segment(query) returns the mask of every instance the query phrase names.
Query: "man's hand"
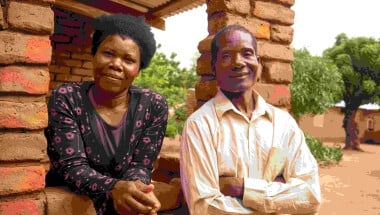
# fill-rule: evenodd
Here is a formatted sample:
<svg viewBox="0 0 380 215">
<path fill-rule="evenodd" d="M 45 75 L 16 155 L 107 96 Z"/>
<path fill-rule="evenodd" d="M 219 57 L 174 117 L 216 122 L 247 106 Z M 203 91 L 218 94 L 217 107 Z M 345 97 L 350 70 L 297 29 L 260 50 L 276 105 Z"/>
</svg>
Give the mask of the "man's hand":
<svg viewBox="0 0 380 215">
<path fill-rule="evenodd" d="M 237 197 L 242 199 L 244 191 L 244 180 L 243 178 L 231 177 L 225 177 L 221 176 L 223 177 L 219 177 L 219 184 L 220 190 L 224 195 L 228 196 Z"/>
<path fill-rule="evenodd" d="M 153 193 L 154 186 L 153 184 L 147 185 L 138 180 L 136 181 L 118 181 L 115 185 L 111 192 L 112 197 L 114 201 L 114 207 L 117 212 L 122 215 L 127 214 L 148 214 L 152 215 L 157 213 L 157 212 L 161 206 L 160 203 Z"/>
</svg>

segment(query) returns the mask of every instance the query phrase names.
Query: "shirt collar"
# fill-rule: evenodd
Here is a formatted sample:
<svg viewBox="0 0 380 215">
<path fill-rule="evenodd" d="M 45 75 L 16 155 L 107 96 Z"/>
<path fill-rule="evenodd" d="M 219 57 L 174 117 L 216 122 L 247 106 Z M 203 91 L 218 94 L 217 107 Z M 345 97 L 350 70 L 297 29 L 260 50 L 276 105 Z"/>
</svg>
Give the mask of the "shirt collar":
<svg viewBox="0 0 380 215">
<path fill-rule="evenodd" d="M 241 113 L 232 103 L 224 94 L 219 88 L 214 100 L 217 116 L 220 121 L 222 117 L 226 112 L 231 110 L 235 112 Z M 267 116 L 270 121 L 272 121 L 273 116 L 265 100 L 254 90 L 251 91 L 253 91 L 253 95 L 256 101 L 255 108 L 252 115 L 255 119 L 256 118 L 263 115 Z"/>
</svg>

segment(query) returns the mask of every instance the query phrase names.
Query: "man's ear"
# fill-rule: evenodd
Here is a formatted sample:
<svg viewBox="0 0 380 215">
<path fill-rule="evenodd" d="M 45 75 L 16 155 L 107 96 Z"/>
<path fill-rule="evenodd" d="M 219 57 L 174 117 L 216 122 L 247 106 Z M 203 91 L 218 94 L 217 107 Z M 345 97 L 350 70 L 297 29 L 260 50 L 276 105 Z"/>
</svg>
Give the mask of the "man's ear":
<svg viewBox="0 0 380 215">
<path fill-rule="evenodd" d="M 213 63 L 211 63 L 211 74 L 215 77 L 216 77 L 216 73 L 215 64 Z"/>
</svg>

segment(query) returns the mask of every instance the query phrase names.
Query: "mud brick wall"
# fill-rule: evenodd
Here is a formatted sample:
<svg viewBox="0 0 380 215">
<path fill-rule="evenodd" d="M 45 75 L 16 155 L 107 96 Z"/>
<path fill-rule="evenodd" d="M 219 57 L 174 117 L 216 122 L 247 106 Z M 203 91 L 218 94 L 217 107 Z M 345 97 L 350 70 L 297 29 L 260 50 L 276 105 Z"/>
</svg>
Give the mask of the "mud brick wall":
<svg viewBox="0 0 380 215">
<path fill-rule="evenodd" d="M 197 108 L 203 104 L 216 94 L 218 87 L 211 69 L 211 41 L 216 32 L 227 25 L 232 24 L 239 24 L 244 26 L 256 35 L 258 42 L 258 55 L 260 59 L 260 66 L 261 76 L 258 84 L 254 87 L 268 102 L 279 107 L 289 110 L 290 106 L 290 92 L 289 85 L 292 81 L 292 72 L 291 63 L 294 58 L 293 53 L 290 47 L 293 37 L 293 29 L 291 26 L 294 22 L 294 12 L 290 7 L 295 4 L 295 0 L 207 0 L 208 26 L 209 36 L 199 43 L 198 48 L 201 54 L 197 62 L 197 74 L 202 77 L 195 87 L 195 95 L 197 102 Z"/>
<path fill-rule="evenodd" d="M 54 0 L 2 0 L 1 4 L 0 17 L 0 215 L 27 214 L 94 214 L 90 199 L 79 196 L 60 188 L 45 188 L 45 176 L 49 166 L 46 151 L 46 141 L 43 131 L 47 124 L 47 112 L 46 99 L 53 88 L 64 82 L 92 80 L 92 57 L 90 53 L 91 41 L 90 18 L 50 6 Z M 262 74 L 257 89 L 266 100 L 273 104 L 286 109 L 290 108 L 290 95 L 289 84 L 292 80 L 292 72 L 290 64 L 293 60 L 293 54 L 289 46 L 292 42 L 294 13 L 290 8 L 294 4 L 294 0 L 207 0 L 208 26 L 209 36 L 199 43 L 198 48 L 201 53 L 197 67 L 197 73 L 202 77 L 195 87 L 196 103 L 191 103 L 194 110 L 216 94 L 217 85 L 211 71 L 210 56 L 210 43 L 214 34 L 225 25 L 240 23 L 255 33 L 258 39 L 258 53 L 260 60 Z M 180 190 L 179 171 L 178 145 L 174 144 L 163 150 L 157 163 L 154 175 L 157 194 L 165 210 L 176 208 L 177 212 L 173 211 L 163 214 L 186 214 L 186 207 Z"/>
<path fill-rule="evenodd" d="M 45 99 L 49 86 L 49 77 L 48 66 L 50 62 L 52 50 L 49 37 L 53 32 L 54 16 L 48 1 L 39 0 L 17 1 L 2 1 L 0 13 L 0 214 L 44 214 L 46 202 L 44 191 L 45 185 L 45 175 L 47 167 L 46 152 L 46 140 L 43 134 L 43 130 L 47 125 L 47 109 Z"/>
<path fill-rule="evenodd" d="M 58 8 L 53 7 L 53 9 L 55 16 L 54 34 L 50 37 L 53 48 L 52 59 L 49 68 L 51 80 L 50 82 L 49 89 L 51 90 L 64 82 L 78 82 L 90 80 L 93 80 L 92 75 L 91 35 L 92 31 L 91 26 L 91 18 Z"/>
</svg>

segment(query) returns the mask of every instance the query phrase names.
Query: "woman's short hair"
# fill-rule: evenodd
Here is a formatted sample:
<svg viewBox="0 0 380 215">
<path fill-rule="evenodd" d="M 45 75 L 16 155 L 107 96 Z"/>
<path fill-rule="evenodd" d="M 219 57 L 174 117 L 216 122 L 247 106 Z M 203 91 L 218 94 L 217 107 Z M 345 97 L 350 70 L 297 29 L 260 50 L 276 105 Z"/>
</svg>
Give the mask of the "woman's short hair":
<svg viewBox="0 0 380 215">
<path fill-rule="evenodd" d="M 217 53 L 219 49 L 219 38 L 227 32 L 234 31 L 239 31 L 247 33 L 252 37 L 253 46 L 256 56 L 257 54 L 257 42 L 256 38 L 254 34 L 244 27 L 240 25 L 235 24 L 233 25 L 229 25 L 223 28 L 215 34 L 215 35 L 212 40 L 211 45 L 211 60 L 212 66 L 216 61 L 217 57 Z"/>
<path fill-rule="evenodd" d="M 140 49 L 140 55 L 141 62 L 140 69 L 146 68 L 149 64 L 156 51 L 156 42 L 150 26 L 146 23 L 144 17 L 137 17 L 125 14 L 117 13 L 119 14 L 107 15 L 103 15 L 99 16 L 94 19 L 92 24 L 94 31 L 92 38 L 92 49 L 91 51 L 92 55 L 95 55 L 99 46 L 104 39 L 108 36 L 117 34 L 123 36 L 128 37 L 135 41 L 138 45 Z"/>
</svg>

